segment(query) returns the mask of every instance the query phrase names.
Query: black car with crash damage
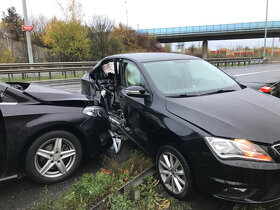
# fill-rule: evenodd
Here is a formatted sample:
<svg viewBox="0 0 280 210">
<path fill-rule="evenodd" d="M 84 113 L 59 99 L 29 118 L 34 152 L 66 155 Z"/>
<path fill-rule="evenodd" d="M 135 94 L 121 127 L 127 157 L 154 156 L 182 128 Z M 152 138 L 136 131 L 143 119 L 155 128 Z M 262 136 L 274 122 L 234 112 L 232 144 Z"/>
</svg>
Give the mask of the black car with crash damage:
<svg viewBox="0 0 280 210">
<path fill-rule="evenodd" d="M 200 58 L 185 55 L 162 53 L 136 53 L 110 56 L 103 59 L 93 69 L 82 77 L 82 92 L 87 95 L 92 96 L 105 106 L 112 124 L 120 129 L 133 141 L 150 154 L 155 157 L 158 174 L 165 189 L 177 198 L 183 199 L 191 196 L 194 188 L 219 198 L 242 202 L 267 202 L 280 198 L 280 104 L 278 98 L 247 87 L 240 84 L 223 72 Z"/>
<path fill-rule="evenodd" d="M 31 178 L 40 183 L 49 184 L 69 177 L 78 167 L 84 157 L 101 153 L 111 146 L 113 140 L 108 132 L 110 126 L 105 110 L 94 101 L 83 95 L 70 93 L 34 84 L 24 83 L 0 83 L 0 164 L 0 181 L 18 177 L 19 175 L 27 173 Z"/>
</svg>

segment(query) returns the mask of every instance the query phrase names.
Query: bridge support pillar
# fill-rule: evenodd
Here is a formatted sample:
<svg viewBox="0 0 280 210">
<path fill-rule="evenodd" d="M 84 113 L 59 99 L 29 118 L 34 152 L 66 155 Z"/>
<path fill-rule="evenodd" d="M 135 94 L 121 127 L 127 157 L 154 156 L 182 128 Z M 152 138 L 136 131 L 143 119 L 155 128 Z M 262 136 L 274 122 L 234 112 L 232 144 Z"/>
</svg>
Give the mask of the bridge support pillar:
<svg viewBox="0 0 280 210">
<path fill-rule="evenodd" d="M 207 58 L 208 48 L 208 40 L 204 40 L 202 44 L 202 58 L 205 59 Z"/>
</svg>

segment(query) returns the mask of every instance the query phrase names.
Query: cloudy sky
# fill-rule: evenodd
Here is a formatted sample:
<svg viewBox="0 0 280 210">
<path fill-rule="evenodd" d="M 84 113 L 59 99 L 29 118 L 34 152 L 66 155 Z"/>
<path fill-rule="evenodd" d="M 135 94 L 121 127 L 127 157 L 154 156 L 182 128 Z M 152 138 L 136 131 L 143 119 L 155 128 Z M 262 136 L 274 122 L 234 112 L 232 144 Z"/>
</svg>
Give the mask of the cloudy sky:
<svg viewBox="0 0 280 210">
<path fill-rule="evenodd" d="M 247 22 L 265 21 L 265 12 L 266 0 L 80 0 L 83 11 L 83 17 L 84 21 L 89 21 L 94 14 L 106 15 L 117 23 L 121 22 L 126 23 L 126 9 L 128 12 L 128 21 L 129 25 L 136 29 L 139 25 L 140 28 L 151 28 L 166 27 L 185 26 L 204 25 Z M 49 18 L 56 16 L 63 19 L 63 15 L 57 3 L 59 1 L 63 4 L 66 0 L 26 0 L 29 15 L 37 16 L 41 14 Z M 251 47 L 264 45 L 262 38 L 257 40 L 227 41 L 213 41 L 209 42 L 209 48 L 230 47 L 237 45 L 248 45 Z M 280 20 L 280 0 L 269 0 L 269 11 L 268 20 Z M 2 12 L 11 6 L 15 6 L 18 12 L 22 15 L 22 0 L 0 0 L 0 11 Z M 280 46 L 280 42 L 278 38 L 275 41 L 275 45 Z M 271 46 L 271 38 L 267 43 Z"/>
</svg>

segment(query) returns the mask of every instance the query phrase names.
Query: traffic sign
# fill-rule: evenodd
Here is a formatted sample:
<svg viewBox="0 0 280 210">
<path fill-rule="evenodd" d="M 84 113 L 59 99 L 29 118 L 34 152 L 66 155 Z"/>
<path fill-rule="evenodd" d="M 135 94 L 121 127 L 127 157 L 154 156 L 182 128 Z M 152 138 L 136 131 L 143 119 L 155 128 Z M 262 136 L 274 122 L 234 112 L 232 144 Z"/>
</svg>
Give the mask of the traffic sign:
<svg viewBox="0 0 280 210">
<path fill-rule="evenodd" d="M 22 25 L 21 27 L 23 32 L 24 31 L 33 31 L 34 27 L 33 29 L 33 26 L 29 25 Z"/>
</svg>

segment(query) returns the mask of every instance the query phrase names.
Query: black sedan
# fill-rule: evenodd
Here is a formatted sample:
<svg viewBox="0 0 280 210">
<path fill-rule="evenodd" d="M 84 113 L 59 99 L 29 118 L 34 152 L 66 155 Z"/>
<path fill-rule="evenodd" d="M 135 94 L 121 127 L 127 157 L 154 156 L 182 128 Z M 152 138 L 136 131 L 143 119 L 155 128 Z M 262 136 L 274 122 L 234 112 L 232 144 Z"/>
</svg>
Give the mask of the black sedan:
<svg viewBox="0 0 280 210">
<path fill-rule="evenodd" d="M 247 87 L 240 84 L 220 70 L 203 60 L 195 57 L 177 54 L 155 53 L 137 53 L 110 56 L 105 58 L 96 65 L 92 71 L 84 75 L 82 81 L 82 92 L 93 97 L 105 106 L 111 122 L 124 132 L 128 137 L 146 151 L 156 158 L 157 170 L 164 188 L 175 197 L 181 199 L 189 198 L 195 188 L 219 198 L 242 202 L 267 202 L 280 198 L 280 106 L 278 98 Z"/>
<path fill-rule="evenodd" d="M 107 115 L 104 109 L 93 101 L 82 95 L 77 95 L 58 90 L 27 83 L 0 83 L 0 169 L 0 181 L 18 177 L 21 171 L 25 171 L 31 178 L 40 183 L 48 184 L 59 181 L 68 177 L 76 170 L 82 160 L 83 156 L 99 154 L 112 145 L 112 138 L 108 132 L 110 125 Z"/>
</svg>

